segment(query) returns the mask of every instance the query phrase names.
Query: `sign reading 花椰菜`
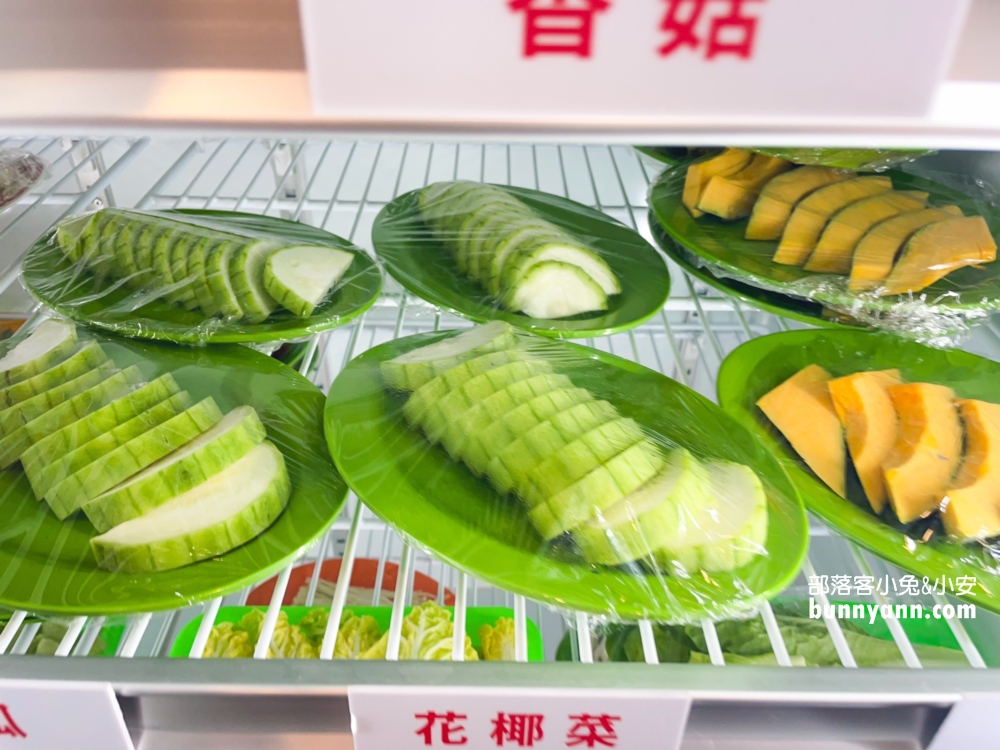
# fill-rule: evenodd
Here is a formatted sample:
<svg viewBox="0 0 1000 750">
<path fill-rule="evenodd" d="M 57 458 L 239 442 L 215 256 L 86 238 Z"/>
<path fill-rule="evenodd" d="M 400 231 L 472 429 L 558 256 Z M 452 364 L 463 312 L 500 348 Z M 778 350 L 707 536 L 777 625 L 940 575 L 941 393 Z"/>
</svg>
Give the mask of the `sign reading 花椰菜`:
<svg viewBox="0 0 1000 750">
<path fill-rule="evenodd" d="M 610 124 L 649 128 L 677 117 L 755 117 L 920 115 L 925 112 L 946 69 L 965 16 L 968 0 L 575 0 L 373 0 L 351 3 L 299 0 L 314 109 L 318 115 L 356 122 L 376 120 L 429 125 L 521 124 L 570 123 L 595 126 Z"/>
<path fill-rule="evenodd" d="M 461 746 L 466 750 L 484 750 L 488 748 L 535 748 L 545 750 L 557 748 L 644 750 L 676 750 L 680 745 L 692 700 L 687 694 L 662 691 L 614 691 L 610 690 L 435 687 L 355 686 L 348 688 L 354 744 L 357 750 L 412 750 Z"/>
<path fill-rule="evenodd" d="M 120 707 L 110 684 L 101 683 L 37 680 L 0 679 L 0 747 L 24 750 L 51 750 L 55 748 L 73 748 L 77 750 L 134 750 Z"/>
</svg>

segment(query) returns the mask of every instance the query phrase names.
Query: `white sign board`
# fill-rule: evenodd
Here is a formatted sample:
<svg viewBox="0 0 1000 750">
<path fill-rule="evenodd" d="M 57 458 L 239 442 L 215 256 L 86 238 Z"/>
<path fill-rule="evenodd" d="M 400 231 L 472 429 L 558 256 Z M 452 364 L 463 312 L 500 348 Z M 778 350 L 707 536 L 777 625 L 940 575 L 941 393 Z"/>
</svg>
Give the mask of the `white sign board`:
<svg viewBox="0 0 1000 750">
<path fill-rule="evenodd" d="M 348 688 L 355 750 L 421 750 L 462 746 L 466 750 L 531 747 L 540 750 L 560 748 L 642 750 L 676 750 L 680 745 L 692 700 L 686 694 L 661 691 L 603 691 L 563 689 L 459 688 L 368 686 Z"/>
<path fill-rule="evenodd" d="M 56 748 L 72 748 L 76 750 L 134 750 L 120 708 L 110 684 L 0 679 L 0 750 L 52 750 Z"/>
<path fill-rule="evenodd" d="M 299 0 L 314 111 L 318 114 L 346 119 L 450 124 L 571 122 L 590 126 L 626 122 L 641 128 L 682 117 L 774 117 L 922 115 L 947 67 L 970 0 L 365 0 L 361 2 Z"/>
</svg>

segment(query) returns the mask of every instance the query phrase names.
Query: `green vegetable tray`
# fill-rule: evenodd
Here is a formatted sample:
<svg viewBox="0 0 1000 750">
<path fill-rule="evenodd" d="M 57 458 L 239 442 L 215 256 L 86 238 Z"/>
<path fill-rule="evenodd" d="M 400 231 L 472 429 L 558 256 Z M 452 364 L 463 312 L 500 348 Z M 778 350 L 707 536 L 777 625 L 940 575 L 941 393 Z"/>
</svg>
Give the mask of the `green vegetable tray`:
<svg viewBox="0 0 1000 750">
<path fill-rule="evenodd" d="M 466 631 L 474 648 L 478 650 L 480 646 L 479 631 L 483 625 L 494 625 L 500 617 L 514 618 L 513 609 L 502 607 L 467 607 L 466 612 Z M 171 648 L 170 656 L 174 658 L 188 658 L 203 616 L 199 615 L 184 626 L 178 634 Z M 529 662 L 544 662 L 544 646 L 538 626 L 530 618 L 526 618 L 528 657 Z M 373 616 L 383 634 L 389 629 L 392 607 L 354 606 L 345 606 L 345 611 L 353 612 L 357 616 Z M 215 624 L 239 622 L 248 612 L 258 608 L 242 606 L 220 607 Z M 280 609 L 285 612 L 291 625 L 296 625 L 310 611 L 317 609 L 329 609 L 329 607 L 284 606 Z M 412 607 L 405 607 L 404 616 L 411 612 Z M 444 607 L 453 613 L 454 607 Z"/>
<path fill-rule="evenodd" d="M 323 230 L 298 222 L 273 217 L 226 211 L 202 210 L 176 210 L 156 213 L 203 221 L 221 229 L 251 236 L 274 237 L 289 242 L 333 247 L 354 254 L 354 261 L 331 295 L 307 318 L 300 318 L 280 307 L 263 323 L 227 322 L 220 318 L 207 318 L 199 311 L 190 311 L 145 292 L 139 292 L 109 278 L 99 280 L 89 271 L 82 271 L 62 253 L 53 230 L 38 240 L 22 260 L 22 279 L 29 291 L 41 302 L 70 319 L 129 337 L 171 341 L 184 344 L 259 343 L 293 340 L 346 324 L 373 305 L 381 292 L 382 278 L 378 267 L 365 251 L 346 240 Z"/>
</svg>

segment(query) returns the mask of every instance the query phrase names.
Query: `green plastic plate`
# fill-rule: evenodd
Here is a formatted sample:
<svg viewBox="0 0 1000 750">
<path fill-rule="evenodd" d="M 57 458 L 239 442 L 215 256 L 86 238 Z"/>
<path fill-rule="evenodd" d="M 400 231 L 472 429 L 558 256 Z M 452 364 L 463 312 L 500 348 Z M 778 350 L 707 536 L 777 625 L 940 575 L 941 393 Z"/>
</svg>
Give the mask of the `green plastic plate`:
<svg viewBox="0 0 1000 750">
<path fill-rule="evenodd" d="M 962 545 L 936 533 L 928 543 L 920 542 L 903 532 L 902 528 L 874 515 L 861 493 L 848 491 L 849 499 L 840 498 L 816 477 L 754 404 L 760 397 L 805 366 L 816 363 L 837 377 L 861 371 L 898 368 L 906 381 L 939 383 L 953 388 L 959 396 L 1000 403 L 1000 364 L 964 352 L 931 348 L 886 334 L 844 330 L 834 331 L 805 330 L 774 334 L 747 342 L 732 352 L 722 365 L 718 379 L 719 401 L 723 408 L 754 433 L 760 442 L 783 460 L 808 509 L 845 536 L 903 570 L 934 581 L 969 576 L 976 578 L 975 596 L 968 597 L 969 602 L 1000 613 L 1000 565 L 983 545 Z"/>
<path fill-rule="evenodd" d="M 670 165 L 675 165 L 689 157 L 689 152 L 687 148 L 683 147 L 643 146 L 632 146 L 639 152 L 662 163 Z"/>
<path fill-rule="evenodd" d="M 777 264 L 771 260 L 777 248 L 777 242 L 746 240 L 744 236 L 747 220 L 727 222 L 710 215 L 695 219 L 682 204 L 681 197 L 687 166 L 689 161 L 663 172 L 651 191 L 650 206 L 660 224 L 676 242 L 728 276 L 752 286 L 809 300 L 839 309 L 849 309 L 858 306 L 875 313 L 898 311 L 903 302 L 911 314 L 917 300 L 924 299 L 926 308 L 943 313 L 986 311 L 1000 308 L 1000 263 L 996 262 L 983 266 L 959 269 L 914 295 L 897 295 L 884 297 L 849 292 L 846 287 L 846 276 L 810 273 L 799 267 Z M 936 182 L 898 171 L 888 171 L 896 189 L 928 191 L 930 204 L 937 205 L 960 205 L 965 215 L 984 215 L 995 236 L 1000 236 L 1000 212 L 986 204 Z"/>
<path fill-rule="evenodd" d="M 0 474 L 0 606 L 52 614 L 99 615 L 171 609 L 233 592 L 271 576 L 296 558 L 328 529 L 344 505 L 347 488 L 331 463 L 322 438 L 323 394 L 304 378 L 277 361 L 239 345 L 192 348 L 94 334 L 119 368 L 136 364 L 148 380 L 170 371 L 195 400 L 213 396 L 223 413 L 245 403 L 253 406 L 261 417 L 270 438 L 285 456 L 293 489 L 287 508 L 271 527 L 256 539 L 226 554 L 175 570 L 141 575 L 114 574 L 98 568 L 88 541 L 96 532 L 82 513 L 63 523 L 44 504 L 36 500 L 19 463 Z"/>
<path fill-rule="evenodd" d="M 406 193 L 384 207 L 375 219 L 372 234 L 376 254 L 385 264 L 386 270 L 408 290 L 422 299 L 476 321 L 503 320 L 515 326 L 544 336 L 567 338 L 586 338 L 619 332 L 638 325 L 659 312 L 669 294 L 670 284 L 669 272 L 660 254 L 636 232 L 605 214 L 564 198 L 532 190 L 498 185 L 526 203 L 545 219 L 586 240 L 604 259 L 621 282 L 622 293 L 609 298 L 609 310 L 601 312 L 585 313 L 565 319 L 539 319 L 507 311 L 477 283 L 461 273 L 451 253 L 437 241 L 420 217 L 417 201 L 419 190 Z"/>
<path fill-rule="evenodd" d="M 472 646 L 478 650 L 480 646 L 479 630 L 484 625 L 494 626 L 499 618 L 504 617 L 514 619 L 513 609 L 501 607 L 467 607 L 466 612 L 466 632 L 472 642 Z M 184 626 L 177 636 L 170 651 L 170 656 L 174 658 L 188 658 L 203 615 L 198 615 Z M 377 607 L 347 605 L 344 610 L 353 612 L 358 616 L 373 616 L 377 622 L 380 630 L 384 634 L 389 628 L 392 608 L 385 606 Z M 528 654 L 528 662 L 537 662 L 544 661 L 544 648 L 541 634 L 537 626 L 530 618 L 526 618 Z M 234 624 L 255 607 L 221 607 L 215 620 L 217 624 L 229 622 Z M 282 610 L 287 614 L 289 623 L 295 625 L 310 611 L 321 607 L 295 606 L 283 606 Z M 405 607 L 404 615 L 410 613 L 413 607 Z M 450 611 L 454 612 L 454 607 L 446 607 Z"/>
<path fill-rule="evenodd" d="M 458 333 L 453 331 L 407 337 L 375 347 L 351 362 L 331 385 L 326 408 L 326 434 L 333 459 L 350 486 L 374 512 L 402 533 L 456 567 L 500 587 L 558 606 L 627 619 L 648 617 L 657 620 L 688 621 L 735 614 L 782 590 L 796 575 L 808 542 L 805 511 L 780 463 L 719 408 L 695 392 L 658 373 L 621 358 L 565 342 L 537 340 L 536 346 L 559 362 L 559 371 L 641 424 L 664 447 L 687 446 L 696 456 L 721 458 L 749 465 L 760 476 L 768 493 L 769 523 L 766 553 L 732 574 L 703 574 L 687 579 L 646 573 L 637 566 L 622 568 L 590 566 L 566 547 L 545 548 L 519 502 L 496 491 L 407 426 L 401 412 L 404 397 L 384 391 L 379 374 L 379 362 Z"/>
<path fill-rule="evenodd" d="M 356 259 L 331 295 L 307 318 L 300 318 L 279 307 L 265 322 L 257 324 L 228 322 L 169 304 L 158 297 L 150 298 L 110 279 L 97 280 L 90 272 L 82 272 L 66 258 L 54 240 L 54 232 L 47 233 L 27 253 L 22 263 L 22 277 L 26 286 L 37 299 L 68 318 L 125 336 L 189 344 L 220 343 L 262 343 L 296 339 L 343 325 L 361 314 L 375 302 L 381 291 L 381 273 L 374 262 L 364 251 L 342 238 L 306 224 L 272 217 L 227 211 L 179 210 L 165 212 L 209 220 L 214 224 L 257 235 L 273 236 L 291 242 L 324 245 L 352 252 Z"/>
<path fill-rule="evenodd" d="M 650 212 L 649 221 L 651 231 L 659 247 L 685 271 L 709 286 L 752 306 L 773 314 L 814 326 L 837 328 L 843 327 L 856 328 L 862 324 L 852 322 L 845 316 L 840 316 L 818 304 L 758 288 L 730 279 L 716 277 L 704 268 L 690 261 L 687 251 L 676 243 L 657 222 L 654 215 Z"/>
</svg>

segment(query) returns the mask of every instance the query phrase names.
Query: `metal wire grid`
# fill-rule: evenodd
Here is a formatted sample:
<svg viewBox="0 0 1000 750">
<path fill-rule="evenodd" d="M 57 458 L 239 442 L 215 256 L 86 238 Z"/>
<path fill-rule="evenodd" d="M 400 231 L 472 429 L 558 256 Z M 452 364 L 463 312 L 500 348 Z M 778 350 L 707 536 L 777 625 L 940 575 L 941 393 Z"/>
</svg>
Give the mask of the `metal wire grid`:
<svg viewBox="0 0 1000 750">
<path fill-rule="evenodd" d="M 0 145 L 27 148 L 50 160 L 50 177 L 22 200 L 0 232 L 0 241 L 24 248 L 61 216 L 104 204 L 134 205 L 140 208 L 194 207 L 238 210 L 289 217 L 335 232 L 370 250 L 370 224 L 382 206 L 398 194 L 441 179 L 469 179 L 541 189 L 596 207 L 650 237 L 645 218 L 647 188 L 660 166 L 625 147 L 608 146 L 384 143 L 226 138 L 158 144 L 159 166 L 141 165 L 139 184 L 156 178 L 142 194 L 121 197 L 133 183 L 120 176 L 151 143 L 149 138 L 92 140 L 41 138 L 0 140 Z M 543 629 L 561 635 L 565 619 L 540 604 L 493 588 L 407 544 L 351 495 L 343 514 L 315 548 L 278 575 L 254 656 L 265 659 L 294 564 L 314 561 L 305 604 L 314 604 L 323 561 L 338 557 L 342 561 L 320 659 L 330 659 L 355 562 L 361 552 L 378 560 L 372 604 L 378 603 L 388 562 L 398 560 L 387 659 L 397 660 L 404 606 L 412 602 L 414 573 L 419 569 L 439 581 L 438 600 L 454 591 L 456 631 L 463 632 L 467 607 L 486 601 L 514 606 L 516 660 L 527 660 L 526 620 L 529 610 Z M 715 375 L 724 356 L 743 341 L 770 332 L 799 326 L 749 307 L 704 287 L 671 263 L 675 290 L 657 319 L 625 334 L 589 340 L 588 345 L 638 361 L 714 398 Z M 310 338 L 299 369 L 325 390 L 346 362 L 370 347 L 403 335 L 469 324 L 408 295 L 389 278 L 384 296 L 374 308 L 349 326 Z M 129 616 L 116 656 L 130 658 L 141 652 L 155 657 L 165 654 L 180 624 L 200 612 L 204 615 L 189 656 L 199 659 L 224 599 L 220 597 L 199 606 L 159 614 L 139 613 Z M 105 623 L 104 617 L 71 619 L 55 655 L 87 655 Z M 27 612 L 15 612 L 0 634 L 0 653 L 24 654 L 39 628 L 39 623 L 24 624 Z M 573 658 L 584 663 L 595 661 L 593 620 L 580 612 L 568 617 Z M 772 608 L 766 602 L 759 610 L 779 666 L 793 665 Z M 820 527 L 813 527 L 814 541 L 829 539 L 843 544 L 860 574 L 889 568 Z M 972 667 L 986 667 L 976 644 L 958 619 L 946 620 Z M 843 666 L 858 666 L 837 619 L 823 616 Z M 889 620 L 890 631 L 908 667 L 921 668 L 921 662 L 900 623 Z M 713 666 L 725 663 L 713 622 L 701 622 Z M 652 623 L 643 621 L 639 627 L 646 663 L 658 663 Z M 14 262 L 0 277 L 0 293 L 15 281 L 20 263 Z M 816 574 L 812 552 L 799 578 Z M 244 604 L 249 588 L 224 602 Z M 464 659 L 461 639 L 456 638 L 453 659 Z"/>
</svg>

